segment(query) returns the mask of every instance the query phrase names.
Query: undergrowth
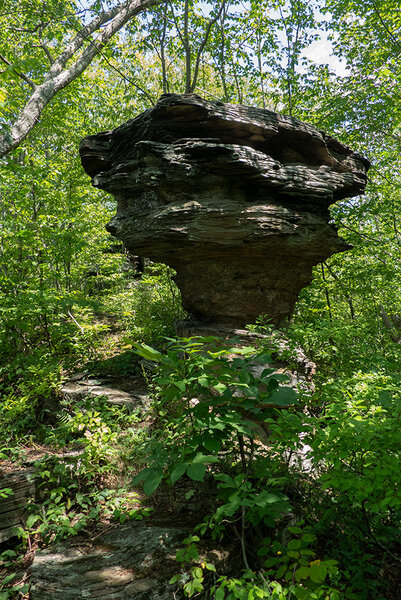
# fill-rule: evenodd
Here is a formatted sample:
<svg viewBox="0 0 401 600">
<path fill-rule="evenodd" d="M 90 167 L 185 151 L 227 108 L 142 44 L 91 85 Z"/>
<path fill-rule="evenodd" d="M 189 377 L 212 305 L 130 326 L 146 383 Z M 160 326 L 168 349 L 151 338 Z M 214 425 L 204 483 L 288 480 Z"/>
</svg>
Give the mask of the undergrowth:
<svg viewBox="0 0 401 600">
<path fill-rule="evenodd" d="M 23 563 L 26 550 L 74 536 L 89 534 L 111 524 L 147 517 L 158 494 L 166 495 L 190 481 L 184 500 L 189 502 L 202 488 L 206 494 L 196 527 L 177 553 L 177 571 L 171 581 L 173 593 L 205 600 L 291 600 L 396 600 L 401 581 L 400 557 L 401 512 L 399 462 L 401 452 L 400 421 L 400 376 L 387 368 L 351 368 L 352 356 L 343 358 L 346 370 L 320 372 L 313 394 L 306 381 L 297 389 L 290 386 L 288 376 L 268 366 L 279 359 L 296 369 L 297 342 L 311 333 L 298 325 L 285 333 L 286 341 L 262 320 L 254 329 L 253 346 L 245 347 L 239 339 L 197 338 L 173 338 L 174 321 L 183 315 L 169 269 L 154 267 L 143 277 L 98 297 L 96 310 L 78 309 L 59 327 L 73 328 L 75 334 L 58 349 L 46 344 L 28 347 L 24 354 L 10 356 L 10 371 L 2 362 L 0 456 L 9 465 L 23 465 L 28 449 L 39 448 L 35 465 L 38 494 L 30 503 L 26 525 L 16 530 L 20 543 L 2 551 L 0 567 L 3 579 L 0 589 L 0 600 L 13 600 L 28 592 Z M 87 398 L 76 402 L 61 400 L 57 415 L 43 411 L 44 402 L 56 393 L 74 363 L 86 372 L 112 378 L 140 377 L 144 358 L 151 399 L 150 411 L 145 415 L 111 404 L 104 398 Z M 207 559 L 207 549 L 217 544 L 229 547 L 236 560 L 224 566 Z M 328 356 L 324 346 L 314 349 L 323 366 Z M 2 489 L 0 497 L 10 496 L 10 489 Z"/>
</svg>

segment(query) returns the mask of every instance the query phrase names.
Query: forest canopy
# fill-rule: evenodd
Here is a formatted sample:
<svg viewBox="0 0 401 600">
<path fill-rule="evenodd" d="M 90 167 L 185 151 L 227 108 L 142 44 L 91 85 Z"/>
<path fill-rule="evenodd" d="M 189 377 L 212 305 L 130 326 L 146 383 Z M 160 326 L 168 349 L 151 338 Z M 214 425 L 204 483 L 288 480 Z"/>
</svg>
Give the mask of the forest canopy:
<svg viewBox="0 0 401 600">
<path fill-rule="evenodd" d="M 134 350 L 140 342 L 163 350 L 167 337 L 175 337 L 174 321 L 184 317 L 170 268 L 147 263 L 144 274 L 104 227 L 116 209 L 110 196 L 91 187 L 79 161 L 78 146 L 84 136 L 112 129 L 153 105 L 163 93 L 196 93 L 206 99 L 269 109 L 315 125 L 369 159 L 371 166 L 366 194 L 331 206 L 331 219 L 352 250 L 335 255 L 315 268 L 313 283 L 303 290 L 285 333 L 295 348 L 298 343 L 318 366 L 315 394 L 305 402 L 320 434 L 312 445 L 316 464 L 326 459 L 328 467 L 322 481 L 312 483 L 309 491 L 316 504 L 303 512 L 308 528 L 320 521 L 327 524 L 312 535 L 332 536 L 335 552 L 319 546 L 326 558 L 339 564 L 338 589 L 350 590 L 341 597 L 332 591 L 296 598 L 396 599 L 401 579 L 399 569 L 400 505 L 397 466 L 401 452 L 398 428 L 401 326 L 400 267 L 401 224 L 400 183 L 401 99 L 401 5 L 393 0 L 105 0 L 0 0 L 0 416 L 4 426 L 0 438 L 0 456 L 8 460 L 22 444 L 49 444 L 52 423 L 44 425 L 43 408 L 73 372 L 119 357 L 110 369 L 120 376 L 132 375 Z M 270 561 L 281 583 L 287 567 Z M 262 315 L 258 326 L 270 332 L 268 319 Z M 92 472 L 87 488 L 99 482 Z M 339 526 L 335 534 L 329 525 L 330 518 Z M 310 594 L 316 593 L 317 581 L 312 582 Z M 355 526 L 363 533 L 356 540 Z"/>
<path fill-rule="evenodd" d="M 4 308 L 17 291 L 24 307 L 22 288 L 56 290 L 57 303 L 65 301 L 69 293 L 82 294 L 83 272 L 97 262 L 97 255 L 108 242 L 103 227 L 111 208 L 111 201 L 90 188 L 78 162 L 77 145 L 84 135 L 112 128 L 152 105 L 163 92 L 195 92 L 206 98 L 269 108 L 314 124 L 369 158 L 372 163 L 368 193 L 364 198 L 345 201 L 333 207 L 332 216 L 344 239 L 355 246 L 353 253 L 336 256 L 316 271 L 315 284 L 304 293 L 301 313 L 310 320 L 319 312 L 314 335 L 319 331 L 321 320 L 348 319 L 347 327 L 364 322 L 365 334 L 397 337 L 398 287 L 398 226 L 397 179 L 399 175 L 399 11 L 393 2 L 310 1 L 242 2 L 238 0 L 207 2 L 138 0 L 120 3 L 43 2 L 3 0 L 0 13 L 1 41 L 0 53 L 2 152 L 9 155 L 2 163 L 2 221 L 4 324 L 15 318 L 14 308 Z M 341 62 L 341 76 L 331 66 L 330 50 Z M 311 59 L 321 47 L 326 50 L 317 63 Z M 23 322 L 30 319 L 28 310 L 23 312 Z M 16 335 L 21 341 L 19 315 Z"/>
</svg>

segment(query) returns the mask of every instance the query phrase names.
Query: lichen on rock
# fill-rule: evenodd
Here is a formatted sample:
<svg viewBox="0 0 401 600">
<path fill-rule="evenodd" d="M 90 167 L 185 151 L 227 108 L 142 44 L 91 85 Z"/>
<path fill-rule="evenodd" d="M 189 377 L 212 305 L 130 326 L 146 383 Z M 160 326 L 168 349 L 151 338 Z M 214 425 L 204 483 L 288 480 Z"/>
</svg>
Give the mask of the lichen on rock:
<svg viewBox="0 0 401 600">
<path fill-rule="evenodd" d="M 364 192 L 369 164 L 367 160 L 313 126 L 268 110 L 207 101 L 194 94 L 166 94 L 161 97 L 155 106 L 114 130 L 86 137 L 80 145 L 81 160 L 94 185 L 114 195 L 118 202 L 117 213 L 108 225 L 108 230 L 123 242 L 129 251 L 169 265 L 175 269 L 177 284 L 182 294 L 184 308 L 198 319 L 240 325 L 254 321 L 259 314 L 265 314 L 277 325 L 290 316 L 300 290 L 312 280 L 312 267 L 335 253 L 349 249 L 330 222 L 329 204 Z"/>
</svg>

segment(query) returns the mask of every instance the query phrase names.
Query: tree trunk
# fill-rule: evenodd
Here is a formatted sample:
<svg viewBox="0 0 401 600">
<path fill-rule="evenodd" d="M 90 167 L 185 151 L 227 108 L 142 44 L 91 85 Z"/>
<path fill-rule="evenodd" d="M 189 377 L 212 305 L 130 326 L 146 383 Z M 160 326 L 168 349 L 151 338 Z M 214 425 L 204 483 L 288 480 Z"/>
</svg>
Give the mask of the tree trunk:
<svg viewBox="0 0 401 600">
<path fill-rule="evenodd" d="M 82 28 L 50 68 L 42 83 L 36 86 L 32 94 L 26 103 L 16 121 L 7 132 L 0 136 L 0 157 L 4 156 L 17 147 L 28 135 L 39 120 L 44 109 L 54 96 L 82 74 L 113 36 L 117 32 L 134 16 L 151 7 L 160 4 L 167 0 L 130 0 L 126 2 L 122 2 L 112 9 L 103 12 L 92 20 L 89 24 Z M 92 40 L 89 36 L 98 31 L 96 39 Z M 86 42 L 90 42 L 84 48 L 79 56 L 76 56 Z M 68 61 L 75 58 L 75 62 L 67 66 Z M 104 27 L 104 23 L 109 23 Z"/>
</svg>

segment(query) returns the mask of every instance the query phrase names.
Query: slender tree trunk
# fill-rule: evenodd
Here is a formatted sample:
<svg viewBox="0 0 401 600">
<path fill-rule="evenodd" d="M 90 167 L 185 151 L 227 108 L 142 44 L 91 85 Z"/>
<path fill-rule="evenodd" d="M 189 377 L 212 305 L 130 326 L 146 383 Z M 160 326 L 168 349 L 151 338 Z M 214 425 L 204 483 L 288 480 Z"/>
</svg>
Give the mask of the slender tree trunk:
<svg viewBox="0 0 401 600">
<path fill-rule="evenodd" d="M 230 99 L 229 97 L 226 79 L 225 64 L 225 41 L 226 43 L 225 34 L 225 14 L 224 12 L 221 22 L 221 35 L 220 58 L 220 63 L 221 77 L 222 85 L 224 93 L 224 99 L 227 103 Z"/>
<path fill-rule="evenodd" d="M 185 93 L 191 93 L 191 71 L 192 67 L 191 62 L 191 50 L 189 40 L 189 0 L 185 0 L 184 15 L 184 23 L 183 40 L 185 55 Z"/>
<path fill-rule="evenodd" d="M 330 322 L 332 322 L 332 312 L 331 307 L 330 296 L 327 287 L 327 281 L 325 276 L 324 267 L 322 263 L 321 265 L 322 277 L 325 284 L 325 293 L 326 301 L 329 317 Z"/>
<path fill-rule="evenodd" d="M 260 82 L 262 97 L 263 108 L 266 109 L 265 92 L 264 86 L 263 69 L 262 59 L 261 40 L 259 33 L 257 36 L 257 49 L 258 71 L 259 69 Z"/>
<path fill-rule="evenodd" d="M 197 84 L 200 62 L 202 56 L 214 24 L 215 24 L 223 13 L 224 13 L 226 0 L 222 0 L 219 10 L 214 18 L 210 20 L 207 26 L 205 34 L 203 39 L 199 46 L 196 56 L 194 69 L 192 81 L 190 85 L 190 91 L 192 94 L 195 90 Z"/>
<path fill-rule="evenodd" d="M 165 53 L 165 43 L 167 27 L 167 6 L 163 18 L 163 26 L 162 35 L 160 41 L 160 54 L 162 73 L 162 82 L 163 94 L 169 93 L 169 84 L 167 74 L 167 69 Z"/>
<path fill-rule="evenodd" d="M 323 263 L 322 266 L 322 270 L 323 268 L 323 264 L 325 265 L 330 274 L 336 281 L 339 285 L 342 290 L 346 300 L 349 306 L 351 319 L 354 320 L 355 318 L 355 313 L 352 298 L 339 278 L 327 264 L 328 263 Z"/>
<path fill-rule="evenodd" d="M 390 336 L 393 341 L 400 344 L 401 339 L 401 335 L 399 331 L 399 327 L 397 325 L 398 318 L 394 319 L 393 317 L 390 317 L 382 305 L 380 303 L 379 307 L 380 311 L 380 315 L 385 326 L 390 332 Z"/>
</svg>

